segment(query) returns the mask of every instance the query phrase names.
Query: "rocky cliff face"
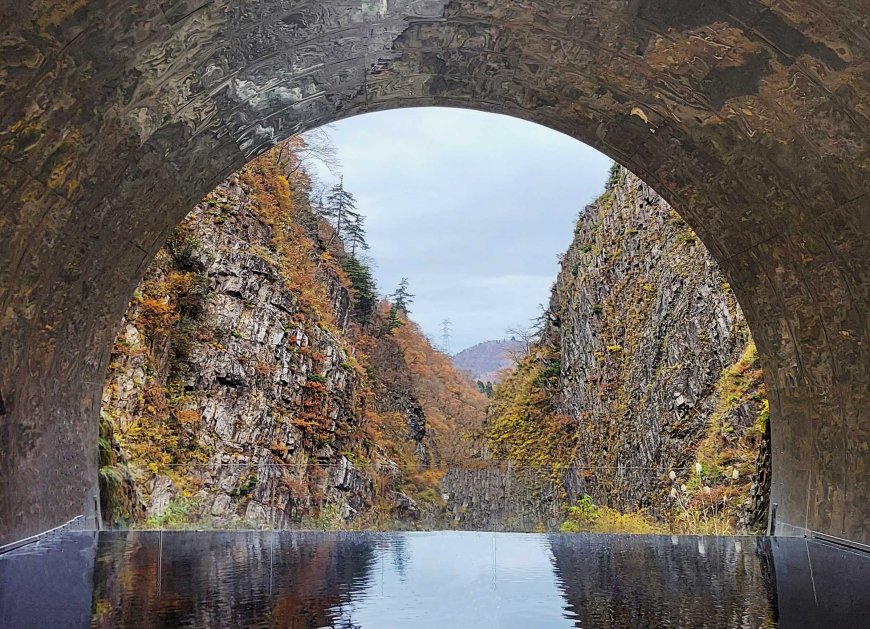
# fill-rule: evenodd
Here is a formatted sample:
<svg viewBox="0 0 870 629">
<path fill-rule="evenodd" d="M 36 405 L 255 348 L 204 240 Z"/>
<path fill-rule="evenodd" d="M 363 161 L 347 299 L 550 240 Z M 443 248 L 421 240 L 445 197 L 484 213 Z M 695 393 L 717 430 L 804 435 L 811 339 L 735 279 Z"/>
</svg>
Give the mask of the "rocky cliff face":
<svg viewBox="0 0 870 629">
<path fill-rule="evenodd" d="M 498 531 L 543 532 L 556 530 L 564 519 L 565 502 L 563 498 L 561 483 L 546 473 L 509 462 L 502 464 L 490 458 L 475 465 L 465 465 L 448 469 L 442 480 L 442 486 L 448 497 L 448 507 L 444 520 L 445 525 L 460 529 Z"/>
<path fill-rule="evenodd" d="M 765 434 L 766 406 L 761 378 L 746 322 L 720 271 L 692 231 L 653 190 L 625 170 L 615 170 L 606 193 L 579 216 L 572 245 L 562 259 L 562 269 L 555 283 L 541 340 L 517 371 L 497 391 L 489 422 L 488 435 L 496 453 L 505 458 L 543 467 L 562 478 L 568 503 L 588 494 L 597 503 L 625 511 L 639 510 L 668 520 L 697 506 L 719 526 L 764 518 L 746 516 L 757 453 Z"/>
<path fill-rule="evenodd" d="M 587 209 L 578 222 L 574 243 L 564 257 L 551 302 L 551 332 L 559 338 L 560 372 L 558 409 L 581 423 L 574 469 L 580 470 L 578 489 L 623 508 L 651 506 L 660 477 L 672 469 L 689 468 L 694 461 L 692 445 L 701 439 L 715 403 L 715 385 L 724 369 L 738 360 L 750 338 L 746 324 L 726 282 L 708 253 L 678 215 L 649 187 L 623 170 L 618 180 L 598 204 Z"/>
<path fill-rule="evenodd" d="M 720 272 L 693 233 L 662 199 L 630 173 L 616 170 L 606 193 L 579 216 L 574 242 L 564 256 L 539 341 L 496 390 L 484 425 L 485 399 L 427 341 L 411 321 L 387 325 L 389 304 L 377 304 L 370 276 L 311 211 L 306 178 L 286 176 L 280 159 L 272 155 L 259 159 L 215 190 L 189 215 L 146 273 L 123 320 L 104 388 L 100 451 L 103 510 L 109 520 L 160 525 L 292 527 L 425 526 L 526 530 L 558 526 L 568 507 L 587 495 L 596 504 L 657 519 L 680 531 L 720 533 L 764 526 L 769 469 L 764 385 L 746 323 Z"/>
<path fill-rule="evenodd" d="M 114 496 L 115 517 L 135 521 L 142 511 L 152 524 L 196 523 L 209 526 L 289 527 L 303 523 L 324 527 L 389 519 L 412 521 L 438 508 L 435 498 L 421 506 L 411 495 L 437 484 L 437 476 L 408 479 L 437 453 L 437 432 L 427 435 L 427 410 L 436 416 L 441 410 L 421 403 L 402 339 L 381 327 L 378 312 L 367 312 L 363 322 L 354 286 L 320 236 L 326 225 L 307 210 L 304 181 L 294 184 L 274 169 L 271 156 L 253 164 L 214 191 L 192 211 L 146 273 L 124 319 L 108 373 L 103 399 L 106 449 L 104 496 Z M 383 435 L 385 423 L 395 428 L 388 443 Z M 404 336 L 417 334 L 416 328 L 407 324 Z M 450 416 L 448 430 L 458 418 Z"/>
<path fill-rule="evenodd" d="M 362 427 L 356 399 L 360 392 L 359 377 L 350 361 L 352 351 L 340 337 L 342 326 L 332 327 L 307 314 L 298 296 L 287 287 L 269 249 L 272 229 L 254 214 L 246 188 L 235 179 L 217 189 L 187 217 L 179 233 L 151 267 L 125 319 L 104 394 L 103 407 L 114 423 L 117 437 L 130 446 L 136 457 L 158 472 L 147 481 L 148 515 L 160 518 L 178 498 L 195 499 L 196 509 L 214 525 L 223 525 L 238 517 L 253 525 L 286 526 L 293 517 L 309 512 L 315 500 L 336 505 L 344 518 L 372 504 L 372 481 L 357 470 L 343 452 L 354 448 L 354 440 Z M 328 287 L 336 322 L 347 319 L 348 292 L 336 279 Z M 150 453 L 136 446 L 163 445 L 164 449 Z"/>
</svg>

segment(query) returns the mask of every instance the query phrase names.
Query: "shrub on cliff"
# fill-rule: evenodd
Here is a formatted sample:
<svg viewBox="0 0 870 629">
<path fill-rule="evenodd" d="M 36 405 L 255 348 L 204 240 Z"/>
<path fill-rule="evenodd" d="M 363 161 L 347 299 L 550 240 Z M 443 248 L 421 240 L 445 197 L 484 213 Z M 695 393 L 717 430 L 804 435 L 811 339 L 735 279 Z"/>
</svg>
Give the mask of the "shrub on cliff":
<svg viewBox="0 0 870 629">
<path fill-rule="evenodd" d="M 567 509 L 567 516 L 560 528 L 560 532 L 567 533 L 592 532 L 597 533 L 639 534 L 664 534 L 666 530 L 642 513 L 623 513 L 607 507 L 596 506 L 588 495 Z"/>
</svg>

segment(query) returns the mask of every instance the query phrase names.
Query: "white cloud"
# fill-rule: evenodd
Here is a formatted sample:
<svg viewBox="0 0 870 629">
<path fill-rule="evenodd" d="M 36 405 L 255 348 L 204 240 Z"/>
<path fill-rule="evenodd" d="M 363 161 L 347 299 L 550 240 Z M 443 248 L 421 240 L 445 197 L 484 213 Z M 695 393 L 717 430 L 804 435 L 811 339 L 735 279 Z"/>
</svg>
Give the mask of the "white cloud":
<svg viewBox="0 0 870 629">
<path fill-rule="evenodd" d="M 518 119 L 460 109 L 422 108 L 394 110 L 350 118 L 334 124 L 332 134 L 338 150 L 346 187 L 357 197 L 359 209 L 366 215 L 371 252 L 377 263 L 375 274 L 382 293 L 390 293 L 403 275 L 409 277 L 416 298 L 411 315 L 432 338 L 439 338 L 440 321 L 447 317 L 454 322 L 452 347 L 457 350 L 480 341 L 503 337 L 505 328 L 529 321 L 540 313 L 538 305 L 548 301 L 550 286 L 558 271 L 557 256 L 569 245 L 578 212 L 602 191 L 610 161 L 597 151 L 558 132 Z"/>
</svg>

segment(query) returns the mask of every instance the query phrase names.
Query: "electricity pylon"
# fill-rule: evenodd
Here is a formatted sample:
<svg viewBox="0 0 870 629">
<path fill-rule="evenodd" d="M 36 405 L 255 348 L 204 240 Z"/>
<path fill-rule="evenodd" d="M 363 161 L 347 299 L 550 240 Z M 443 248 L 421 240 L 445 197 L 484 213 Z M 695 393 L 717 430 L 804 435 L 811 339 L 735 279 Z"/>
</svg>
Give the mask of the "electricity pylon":
<svg viewBox="0 0 870 629">
<path fill-rule="evenodd" d="M 449 319 L 445 319 L 441 322 L 442 338 L 442 348 L 445 353 L 449 355 L 450 353 L 451 327 L 452 323 Z"/>
</svg>

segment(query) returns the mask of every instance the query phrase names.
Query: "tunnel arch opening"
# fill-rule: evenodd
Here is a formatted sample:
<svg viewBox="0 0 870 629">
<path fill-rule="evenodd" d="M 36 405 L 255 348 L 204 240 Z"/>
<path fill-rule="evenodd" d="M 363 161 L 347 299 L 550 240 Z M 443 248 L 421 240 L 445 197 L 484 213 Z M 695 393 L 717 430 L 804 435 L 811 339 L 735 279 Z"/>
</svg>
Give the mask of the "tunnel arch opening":
<svg viewBox="0 0 870 629">
<path fill-rule="evenodd" d="M 487 302 L 485 331 L 475 328 L 477 342 L 497 335 L 531 316 L 539 304 L 550 301 L 551 308 L 541 320 L 564 321 L 565 339 L 574 351 L 581 333 L 568 330 L 571 318 L 584 318 L 593 304 L 576 304 L 573 311 L 562 311 L 555 296 L 566 291 L 566 274 L 579 267 L 578 255 L 585 260 L 582 241 L 571 244 L 567 234 L 590 236 L 601 220 L 608 224 L 600 242 L 603 258 L 620 257 L 622 249 L 639 250 L 640 255 L 625 261 L 643 269 L 624 278 L 636 289 L 628 301 L 606 295 L 607 314 L 592 314 L 588 322 L 596 329 L 581 344 L 596 344 L 587 356 L 641 354 L 641 346 L 668 347 L 643 354 L 641 371 L 660 373 L 660 358 L 666 355 L 670 373 L 679 368 L 679 375 L 637 381 L 625 370 L 603 363 L 596 377 L 594 365 L 570 361 L 572 374 L 589 374 L 595 377 L 579 384 L 557 422 L 556 413 L 541 409 L 533 433 L 562 434 L 563 446 L 545 454 L 512 450 L 529 436 L 521 427 L 505 427 L 499 419 L 514 405 L 527 404 L 525 396 L 513 393 L 503 395 L 505 409 L 492 418 L 493 428 L 485 428 L 483 415 L 449 417 L 457 430 L 486 432 L 485 443 L 501 456 L 488 465 L 482 460 L 457 458 L 456 450 L 472 453 L 481 443 L 446 443 L 439 400 L 415 395 L 422 404 L 421 425 L 408 433 L 421 450 L 413 455 L 424 467 L 450 474 L 449 484 L 462 488 L 474 468 L 502 479 L 502 464 L 509 461 L 510 474 L 527 475 L 526 482 L 550 488 L 552 510 L 539 505 L 537 511 L 552 528 L 559 525 L 559 514 L 588 492 L 605 507 L 617 506 L 620 511 L 651 507 L 666 526 L 677 526 L 670 511 L 676 510 L 676 500 L 665 496 L 656 477 L 665 478 L 668 471 L 679 470 L 680 480 L 691 485 L 698 477 L 685 458 L 695 456 L 696 442 L 718 443 L 725 413 L 715 418 L 700 409 L 732 363 L 740 363 L 734 379 L 751 371 L 750 386 L 764 390 L 754 358 L 740 361 L 747 343 L 753 345 L 737 305 L 722 276 L 678 215 L 635 177 L 615 171 L 610 160 L 574 140 L 543 127 L 490 114 L 476 114 L 466 110 L 430 109 L 391 115 L 382 112 L 331 131 L 336 135 L 334 150 L 305 143 L 305 136 L 286 141 L 235 173 L 195 207 L 149 267 L 147 281 L 140 282 L 114 347 L 102 400 L 102 419 L 109 422 L 103 453 L 115 434 L 138 471 L 129 481 L 151 495 L 149 513 L 165 510 L 167 495 L 180 499 L 170 510 L 168 522 L 178 524 L 172 512 L 183 503 L 187 516 L 201 526 L 222 526 L 229 515 L 248 514 L 257 522 L 277 527 L 298 526 L 310 508 L 326 513 L 323 493 L 306 488 L 296 473 L 307 469 L 299 460 L 306 450 L 308 427 L 293 419 L 289 430 L 282 416 L 288 413 L 295 417 L 316 395 L 298 404 L 288 402 L 295 387 L 289 379 L 284 341 L 306 336 L 311 342 L 308 352 L 324 353 L 323 347 L 315 342 L 317 323 L 313 329 L 295 322 L 307 309 L 291 315 L 269 305 L 283 301 L 273 295 L 274 290 L 297 294 L 303 293 L 293 275 L 285 275 L 287 257 L 298 255 L 298 239 L 312 238 L 311 251 L 328 252 L 347 271 L 342 262 L 359 261 L 347 242 L 342 246 L 322 229 L 335 229 L 335 216 L 324 206 L 329 205 L 327 192 L 334 182 L 359 200 L 355 211 L 378 221 L 365 223 L 373 239 L 373 261 L 363 263 L 378 276 L 376 292 L 385 295 L 402 274 L 411 276 L 414 295 L 413 319 L 420 323 L 431 347 L 437 347 L 432 316 L 420 318 L 420 309 L 433 310 L 427 299 L 442 299 L 441 290 L 430 294 L 428 282 L 443 282 L 459 293 L 465 280 L 485 280 L 488 274 L 543 273 L 537 293 L 515 317 L 502 313 L 499 324 L 493 320 L 526 290 L 512 282 L 510 291 L 492 293 Z M 563 460 L 588 429 L 589 415 L 606 422 L 606 413 L 620 414 L 619 408 L 604 410 L 614 400 L 601 381 L 616 378 L 620 391 L 645 390 L 644 398 L 671 398 L 682 391 L 680 404 L 691 409 L 680 432 L 686 436 L 685 446 L 676 446 L 668 418 L 660 424 L 655 412 L 636 399 L 626 411 L 634 420 L 618 428 L 620 442 L 630 443 L 629 432 L 642 441 L 628 448 L 591 439 L 571 461 Z M 705 455 L 705 482 L 718 491 L 735 491 L 730 471 L 741 467 L 740 488 L 730 498 L 748 498 L 751 479 L 755 477 L 759 441 L 754 424 L 762 404 L 739 400 L 745 426 L 734 416 L 739 456 L 714 447 Z M 355 348 L 367 347 L 383 333 L 357 310 L 358 290 L 371 290 L 346 281 L 350 295 L 347 306 L 343 297 L 329 294 L 333 302 L 303 300 L 316 316 L 336 310 L 330 325 Z M 536 356 L 522 370 L 537 370 L 538 355 L 560 354 L 560 326 L 549 325 L 534 335 L 540 340 L 532 343 Z M 472 240 L 462 240 L 455 228 L 435 227 L 458 215 L 480 215 L 481 222 L 497 232 L 482 239 L 479 229 L 468 230 Z M 312 171 L 311 157 L 320 151 L 335 158 L 329 182 L 318 185 Z M 383 368 L 396 368 L 377 351 L 356 359 L 376 374 Z M 390 266 L 403 268 L 392 283 L 378 271 L 378 254 L 392 252 Z M 115 464 L 110 452 L 105 462 L 101 459 L 101 479 L 126 474 L 127 466 Z M 604 282 L 598 290 L 609 291 L 596 255 L 587 259 L 591 283 Z M 272 472 L 293 468 L 294 495 L 274 491 L 284 480 Z M 452 304 L 439 304 L 438 313 L 453 312 L 462 320 L 468 294 Z M 309 275 L 312 287 L 334 280 L 319 276 L 303 260 L 297 273 Z M 703 270 L 683 280 L 680 260 L 693 258 Z M 262 416 L 256 415 L 256 434 L 275 435 L 252 443 L 252 403 L 264 407 Z M 329 366 L 319 364 L 318 378 L 331 390 L 337 381 Z M 678 320 L 701 327 L 704 340 L 680 333 Z M 748 527 L 738 509 L 719 532 Z M 532 232 L 549 230 L 561 236 L 559 243 L 535 241 Z M 355 452 L 353 442 L 327 437 L 336 452 Z M 691 345 L 693 353 L 702 355 L 696 370 L 681 365 L 688 358 L 682 354 Z M 404 474 L 417 474 L 400 452 L 390 454 Z M 557 468 L 574 480 L 565 480 L 565 498 L 555 492 Z M 608 322 L 628 317 L 629 310 L 635 323 L 631 330 L 608 326 Z M 448 511 L 460 503 L 448 486 L 435 487 L 439 495 L 451 495 Z M 270 266 L 276 267 L 287 288 L 272 286 Z M 410 141 L 413 149 L 394 155 L 395 140 Z M 474 513 L 463 526 L 484 526 L 484 514 Z M 441 140 L 442 129 L 463 133 L 455 142 Z M 365 412 L 366 424 L 385 425 L 385 418 Z M 165 433 L 189 445 L 160 445 Z M 346 463 L 320 461 L 328 475 Z M 658 318 L 657 295 L 667 304 L 664 320 Z M 660 408 L 663 418 L 683 415 L 666 405 Z M 464 246 L 472 245 L 473 257 L 457 262 Z M 101 486 L 104 522 L 106 497 L 119 493 Z M 588 165 L 596 166 L 595 175 L 585 186 L 574 180 L 589 178 Z M 366 513 L 351 517 L 356 527 L 366 525 Z M 143 361 L 154 381 L 161 384 L 152 387 L 142 371 Z M 156 407 L 164 418 L 159 429 L 152 420 Z M 559 427 L 568 416 L 577 427 L 573 431 Z M 316 492 L 320 505 L 300 506 Z M 251 266 L 248 253 L 267 265 L 265 268 Z M 394 238 L 387 244 L 378 238 L 380 228 Z M 427 255 L 427 242 L 438 242 L 438 252 Z M 578 213 L 581 199 L 599 199 Z M 488 526 L 500 527 L 509 524 L 495 516 Z M 512 433 L 496 448 L 495 434 Z M 526 531 L 544 524 L 524 519 Z M 656 321 L 652 329 L 638 323 L 648 317 Z M 677 281 L 679 298 L 665 288 Z M 199 434 L 191 442 L 183 423 Z M 284 235 L 304 226 L 303 232 L 286 240 Z M 526 254 L 542 259 L 532 269 Z M 425 173 L 408 161 L 424 160 Z M 407 226 L 404 236 L 395 236 L 399 223 Z M 195 445 L 200 442 L 215 449 L 209 454 Z M 692 319 L 691 304 L 704 304 Z M 413 340 L 401 335 L 403 352 Z M 763 524 L 761 516 L 752 520 L 754 530 Z M 184 499 L 197 490 L 195 505 Z M 520 193 L 530 181 L 535 192 Z M 492 226 L 502 218 L 510 228 Z M 413 248 L 403 257 L 394 249 Z M 292 450 L 293 467 L 289 464 L 287 442 Z M 457 189 L 451 196 L 442 181 Z M 341 158 L 347 151 L 358 163 Z M 327 406 L 319 414 L 333 417 Z M 256 487 L 248 487 L 248 479 L 256 478 Z M 297 161 L 299 149 L 308 161 Z M 718 297 L 705 301 L 705 291 Z M 499 257 L 495 250 L 504 249 L 506 257 Z M 555 165 L 562 170 L 558 175 L 551 173 Z M 435 430 L 427 424 L 432 413 Z M 265 241 L 266 229 L 275 235 Z M 261 391 L 266 399 L 253 400 Z M 426 219 L 438 218 L 426 228 Z M 420 275 L 422 268 L 436 273 Z M 209 344 L 220 343 L 216 353 Z M 668 269 L 660 276 L 653 269 Z M 655 437 L 642 437 L 651 429 Z"/>
<path fill-rule="evenodd" d="M 863 9 L 847 2 L 769 3 L 752 0 L 668 5 L 650 1 L 545 5 L 532 12 L 520 3 L 469 2 L 311 3 L 292 8 L 277 0 L 250 7 L 215 1 L 198 7 L 184 1 L 116 7 L 102 0 L 91 0 L 79 8 L 22 6 L 13 9 L 0 137 L 0 182 L 7 202 L 0 219 L 5 248 L 0 255 L 0 384 L 7 412 L 2 421 L 0 541 L 11 541 L 84 515 L 93 516 L 97 467 L 92 452 L 101 379 L 114 325 L 137 278 L 180 218 L 216 183 L 285 136 L 356 113 L 417 104 L 465 106 L 512 115 L 555 128 L 604 152 L 641 177 L 682 213 L 730 278 L 759 346 L 771 399 L 777 534 L 816 532 L 860 542 L 869 541 L 867 418 L 868 338 L 868 117 L 866 109 L 868 52 Z"/>
</svg>

